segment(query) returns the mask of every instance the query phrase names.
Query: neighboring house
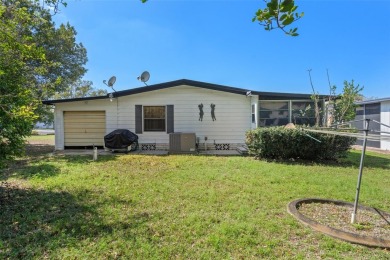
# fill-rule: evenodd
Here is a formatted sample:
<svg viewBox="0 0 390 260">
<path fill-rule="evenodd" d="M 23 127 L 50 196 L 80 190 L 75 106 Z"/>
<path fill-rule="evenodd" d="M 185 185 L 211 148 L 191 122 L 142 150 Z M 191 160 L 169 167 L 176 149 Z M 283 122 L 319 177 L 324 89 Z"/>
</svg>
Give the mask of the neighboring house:
<svg viewBox="0 0 390 260">
<path fill-rule="evenodd" d="M 233 149 L 245 143 L 245 132 L 260 126 L 284 125 L 290 122 L 310 124 L 314 122 L 313 102 L 310 98 L 311 94 L 296 94 L 261 92 L 183 79 L 175 81 L 158 84 L 111 93 L 106 96 L 57 100 L 47 100 L 42 103 L 49 105 L 55 105 L 55 146 L 58 151 L 68 148 L 99 146 L 103 146 L 103 136 L 116 129 L 127 129 L 135 133 L 139 136 L 140 149 L 160 149 L 165 150 L 169 148 L 169 133 L 179 132 L 195 133 L 200 149 Z M 320 105 L 324 104 L 322 99 Z"/>
<path fill-rule="evenodd" d="M 355 102 L 358 106 L 356 110 L 356 116 L 355 120 L 368 119 L 374 120 L 380 123 L 370 122 L 370 129 L 374 131 L 390 132 L 390 128 L 384 125 L 390 125 L 390 98 L 385 98 Z M 379 140 L 377 141 L 367 141 L 367 146 L 372 147 L 379 148 L 385 150 L 390 150 L 390 142 L 383 140 Z M 370 132 L 369 135 L 386 136 L 390 135 L 386 133 L 380 133 Z M 359 122 L 359 123 L 354 125 L 359 129 L 363 129 L 363 122 Z M 358 144 L 362 144 L 362 140 L 358 140 Z"/>
<path fill-rule="evenodd" d="M 46 124 L 42 122 L 38 122 L 34 125 L 34 129 L 52 129 L 54 128 L 53 124 Z"/>
</svg>

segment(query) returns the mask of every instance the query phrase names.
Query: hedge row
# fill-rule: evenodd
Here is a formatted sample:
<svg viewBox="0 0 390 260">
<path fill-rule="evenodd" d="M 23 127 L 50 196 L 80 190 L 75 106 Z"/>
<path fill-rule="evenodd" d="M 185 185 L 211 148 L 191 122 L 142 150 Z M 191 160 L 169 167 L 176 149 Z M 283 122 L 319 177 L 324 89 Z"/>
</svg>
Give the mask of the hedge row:
<svg viewBox="0 0 390 260">
<path fill-rule="evenodd" d="M 260 158 L 273 159 L 294 159 L 317 160 L 334 160 L 346 156 L 346 153 L 356 141 L 357 138 L 320 133 L 308 132 L 297 128 L 289 129 L 282 126 L 280 127 L 259 128 L 246 132 L 246 143 L 249 149 L 249 154 Z M 313 138 L 318 139 L 321 143 L 317 142 Z"/>
</svg>

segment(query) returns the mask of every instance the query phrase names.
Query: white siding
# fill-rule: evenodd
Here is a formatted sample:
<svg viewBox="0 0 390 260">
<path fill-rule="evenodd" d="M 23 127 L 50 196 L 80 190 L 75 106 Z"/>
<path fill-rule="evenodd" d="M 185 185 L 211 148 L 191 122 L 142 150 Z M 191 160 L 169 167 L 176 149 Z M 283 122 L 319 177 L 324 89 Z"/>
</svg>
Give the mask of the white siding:
<svg viewBox="0 0 390 260">
<path fill-rule="evenodd" d="M 256 97 L 248 97 L 247 96 L 195 87 L 187 86 L 178 86 L 165 89 L 152 91 L 133 95 L 120 97 L 111 101 L 107 99 L 60 103 L 56 104 L 55 120 L 56 140 L 56 149 L 60 150 L 64 149 L 63 126 L 63 111 L 79 111 L 104 110 L 106 113 L 106 132 L 108 133 L 119 128 L 129 129 L 130 131 L 135 132 L 135 105 L 141 105 L 145 106 L 156 105 L 174 105 L 174 132 L 194 132 L 200 139 L 201 146 L 204 146 L 205 137 L 207 137 L 207 144 L 211 147 L 214 142 L 218 143 L 241 144 L 245 143 L 245 132 L 252 128 L 251 117 L 251 104 Z M 138 134 L 140 143 L 153 143 L 160 144 L 160 148 L 169 143 L 169 135 L 165 132 L 143 132 L 142 134 Z M 202 103 L 204 112 L 203 121 L 199 121 L 199 112 L 198 105 Z M 216 105 L 215 109 L 216 121 L 212 121 L 210 104 L 212 103 Z"/>
<path fill-rule="evenodd" d="M 130 131 L 135 131 L 135 122 L 134 118 L 135 112 L 135 105 L 141 105 L 145 106 L 156 105 L 174 105 L 174 132 L 194 132 L 200 139 L 202 144 L 206 136 L 209 143 L 244 143 L 245 139 L 245 131 L 251 128 L 250 115 L 250 99 L 244 95 L 240 95 L 194 87 L 186 86 L 179 86 L 166 89 L 153 91 L 119 98 L 119 117 L 120 127 L 130 129 Z M 165 133 L 147 132 L 139 133 L 140 143 L 155 143 L 160 144 L 169 142 L 169 135 Z M 198 105 L 202 103 L 204 112 L 203 121 L 199 121 L 199 112 Z M 212 121 L 210 104 L 212 103 L 216 105 L 215 109 L 216 121 Z"/>
<path fill-rule="evenodd" d="M 381 123 L 388 125 L 390 125 L 390 101 L 386 101 L 381 103 Z M 390 150 L 390 141 L 381 141 L 381 149 L 388 150 Z M 381 131 L 390 132 L 390 128 L 381 125 Z M 390 136 L 389 134 L 386 134 L 382 133 L 382 135 Z"/>
</svg>

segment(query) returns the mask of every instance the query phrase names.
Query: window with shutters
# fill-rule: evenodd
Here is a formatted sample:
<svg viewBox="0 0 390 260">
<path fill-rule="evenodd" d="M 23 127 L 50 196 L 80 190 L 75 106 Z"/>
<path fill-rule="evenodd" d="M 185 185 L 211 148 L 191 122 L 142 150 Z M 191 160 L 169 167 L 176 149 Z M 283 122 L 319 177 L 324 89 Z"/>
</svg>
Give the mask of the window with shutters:
<svg viewBox="0 0 390 260">
<path fill-rule="evenodd" d="M 166 107 L 164 106 L 144 106 L 143 108 L 144 120 L 144 131 L 153 131 L 158 132 L 165 131 L 166 129 Z"/>
</svg>

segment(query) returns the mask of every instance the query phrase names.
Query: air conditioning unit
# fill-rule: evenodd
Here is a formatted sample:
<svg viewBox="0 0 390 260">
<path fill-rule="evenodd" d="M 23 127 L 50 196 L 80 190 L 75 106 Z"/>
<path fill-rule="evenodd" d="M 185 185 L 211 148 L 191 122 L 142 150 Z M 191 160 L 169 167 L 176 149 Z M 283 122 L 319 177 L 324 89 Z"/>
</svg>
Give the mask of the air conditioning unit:
<svg viewBox="0 0 390 260">
<path fill-rule="evenodd" d="M 196 152 L 196 137 L 195 133 L 183 133 L 180 132 L 176 133 L 170 133 L 169 136 L 169 152 L 174 153 L 192 153 Z"/>
</svg>

